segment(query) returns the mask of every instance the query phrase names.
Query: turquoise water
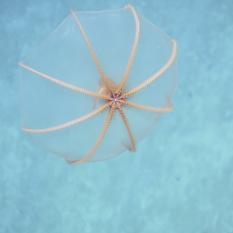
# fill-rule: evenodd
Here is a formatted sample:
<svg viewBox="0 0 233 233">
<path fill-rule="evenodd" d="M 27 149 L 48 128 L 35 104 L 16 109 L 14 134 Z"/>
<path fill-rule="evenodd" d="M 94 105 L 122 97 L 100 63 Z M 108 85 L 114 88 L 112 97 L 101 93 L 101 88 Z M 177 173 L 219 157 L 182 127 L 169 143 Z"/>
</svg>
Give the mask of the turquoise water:
<svg viewBox="0 0 233 233">
<path fill-rule="evenodd" d="M 17 63 L 26 52 L 40 41 L 66 16 L 68 9 L 63 1 L 10 0 L 1 0 L 0 7 L 0 148 L 0 233 L 48 232 L 53 233 L 75 232 L 86 233 L 98 232 L 119 233 L 158 233 L 233 233 L 233 152 L 232 148 L 233 136 L 233 97 L 232 92 L 233 42 L 233 0 L 208 0 L 186 1 L 179 0 L 147 1 L 131 1 L 141 13 L 178 40 L 179 45 L 179 85 L 175 99 L 175 111 L 162 119 L 152 135 L 141 143 L 136 154 L 126 153 L 112 160 L 75 167 L 69 165 L 55 155 L 48 155 L 32 144 L 19 130 L 19 92 L 17 76 Z M 119 8 L 128 1 L 76 1 L 75 5 L 80 9 Z"/>
</svg>

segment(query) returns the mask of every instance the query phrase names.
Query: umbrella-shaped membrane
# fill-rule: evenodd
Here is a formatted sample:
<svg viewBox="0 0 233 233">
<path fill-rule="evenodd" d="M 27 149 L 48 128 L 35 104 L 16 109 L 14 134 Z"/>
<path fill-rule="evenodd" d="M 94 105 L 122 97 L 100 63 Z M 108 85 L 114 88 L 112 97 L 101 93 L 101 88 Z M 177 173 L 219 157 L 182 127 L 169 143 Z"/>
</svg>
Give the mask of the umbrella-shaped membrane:
<svg viewBox="0 0 233 233">
<path fill-rule="evenodd" d="M 22 111 L 22 128 L 36 142 L 49 151 L 61 155 L 68 161 L 75 164 L 106 159 L 114 156 L 126 150 L 136 151 L 138 143 L 149 131 L 162 114 L 172 111 L 172 98 L 176 85 L 176 67 L 177 47 L 176 42 L 139 14 L 132 5 L 128 5 L 123 8 L 117 10 L 86 12 L 71 11 L 61 24 L 51 33 L 49 37 L 20 62 L 21 71 Z"/>
</svg>

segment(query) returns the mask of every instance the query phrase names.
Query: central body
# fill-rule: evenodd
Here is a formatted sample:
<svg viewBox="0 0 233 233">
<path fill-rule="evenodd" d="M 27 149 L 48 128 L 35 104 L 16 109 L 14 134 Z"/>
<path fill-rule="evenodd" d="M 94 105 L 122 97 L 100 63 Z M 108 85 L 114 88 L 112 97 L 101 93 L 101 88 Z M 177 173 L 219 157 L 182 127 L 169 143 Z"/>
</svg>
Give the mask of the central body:
<svg viewBox="0 0 233 233">
<path fill-rule="evenodd" d="M 126 98 L 123 96 L 121 92 L 113 92 L 110 94 L 110 98 L 109 100 L 110 102 L 110 106 L 113 107 L 113 106 L 119 108 L 126 103 L 125 102 Z"/>
</svg>

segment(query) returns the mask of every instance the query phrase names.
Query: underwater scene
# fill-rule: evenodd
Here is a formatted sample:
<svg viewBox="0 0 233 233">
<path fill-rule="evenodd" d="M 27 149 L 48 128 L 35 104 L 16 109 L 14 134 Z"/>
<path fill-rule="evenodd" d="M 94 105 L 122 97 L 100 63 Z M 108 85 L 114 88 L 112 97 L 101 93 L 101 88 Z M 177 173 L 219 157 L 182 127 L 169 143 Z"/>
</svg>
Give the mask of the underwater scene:
<svg viewBox="0 0 233 233">
<path fill-rule="evenodd" d="M 233 233 L 233 75 L 233 0 L 150 0 L 108 0 L 49 0 L 0 0 L 0 233 L 78 233 Z"/>
</svg>

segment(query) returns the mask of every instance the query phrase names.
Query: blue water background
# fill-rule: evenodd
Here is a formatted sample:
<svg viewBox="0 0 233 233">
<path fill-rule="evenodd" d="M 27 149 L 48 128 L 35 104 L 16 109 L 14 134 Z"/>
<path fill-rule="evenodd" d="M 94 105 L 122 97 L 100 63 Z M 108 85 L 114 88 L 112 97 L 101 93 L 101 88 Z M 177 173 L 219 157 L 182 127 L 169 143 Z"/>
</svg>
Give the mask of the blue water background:
<svg viewBox="0 0 233 233">
<path fill-rule="evenodd" d="M 141 143 L 136 154 L 126 153 L 112 160 L 75 167 L 70 166 L 57 156 L 46 154 L 29 142 L 19 130 L 19 93 L 17 71 L 17 61 L 32 47 L 42 40 L 67 14 L 68 8 L 64 1 L 50 0 L 0 0 L 0 233 L 95 233 L 233 233 L 233 0 L 179 0 L 129 1 L 145 16 L 169 34 L 177 39 L 179 46 L 179 85 L 175 98 L 175 111 L 162 119 L 151 136 Z M 75 2 L 79 10 L 114 8 L 122 7 L 127 2 L 122 0 L 102 1 L 93 1 L 88 0 Z"/>
</svg>

